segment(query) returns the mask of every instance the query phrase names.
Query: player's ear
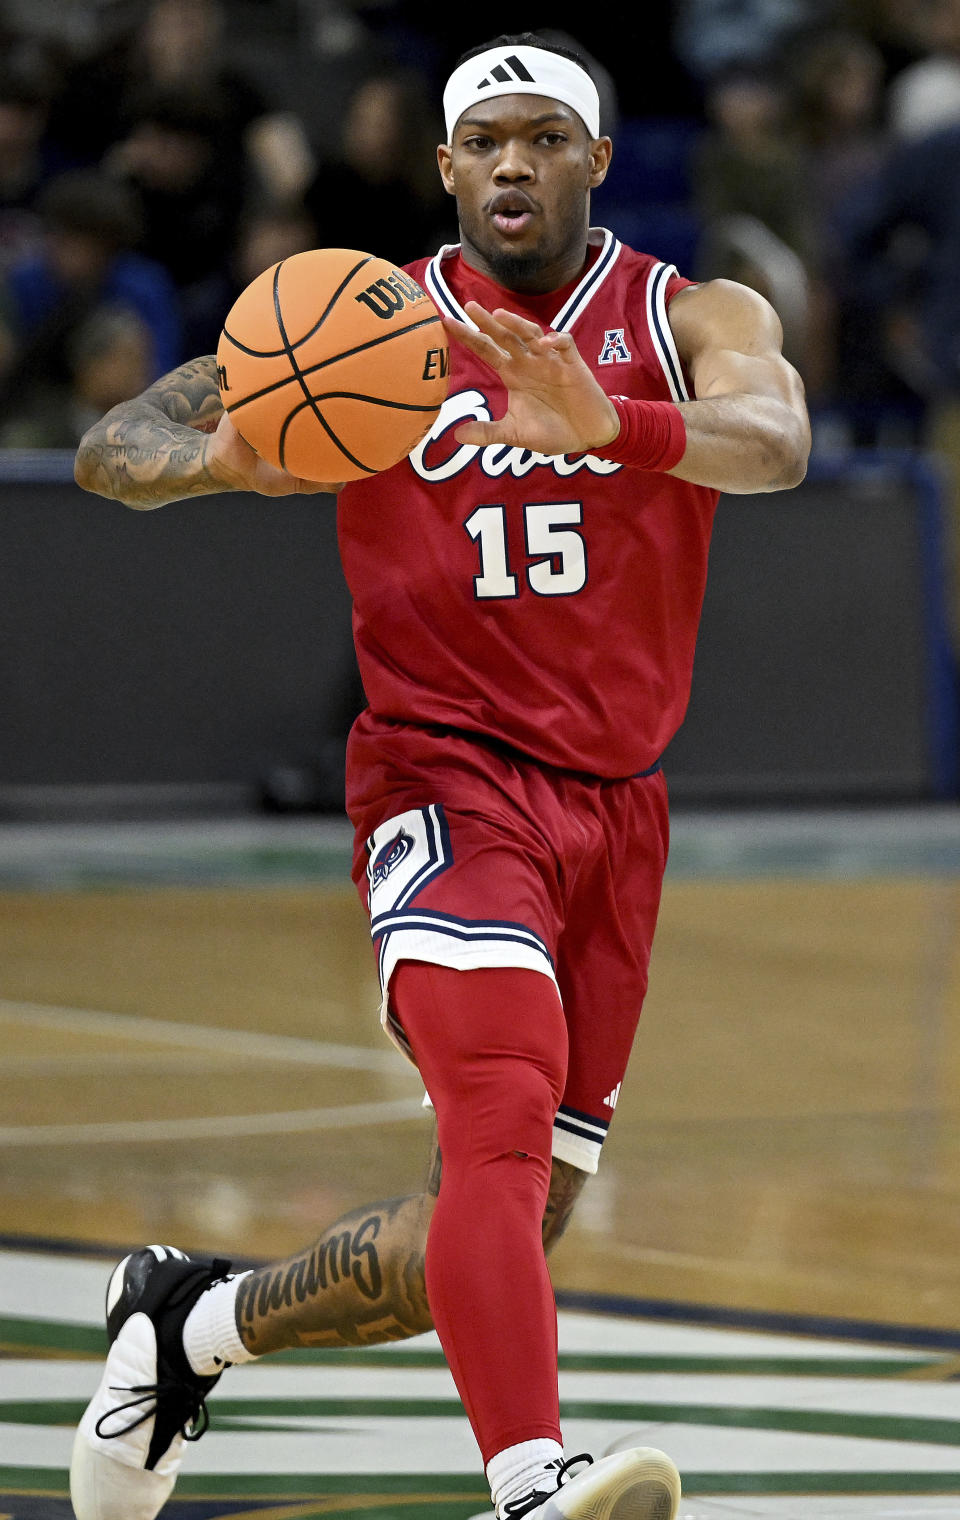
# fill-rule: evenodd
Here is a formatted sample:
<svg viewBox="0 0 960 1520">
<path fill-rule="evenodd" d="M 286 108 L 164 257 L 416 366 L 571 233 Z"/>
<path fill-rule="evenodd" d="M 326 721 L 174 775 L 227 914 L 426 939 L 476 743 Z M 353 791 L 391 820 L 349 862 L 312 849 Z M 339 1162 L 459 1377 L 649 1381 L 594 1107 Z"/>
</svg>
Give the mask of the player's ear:
<svg viewBox="0 0 960 1520">
<path fill-rule="evenodd" d="M 612 156 L 613 146 L 610 137 L 602 137 L 594 140 L 590 143 L 588 169 L 589 174 L 588 185 L 590 189 L 596 188 L 602 183 L 606 176 Z"/>
<path fill-rule="evenodd" d="M 455 195 L 454 179 L 452 165 L 452 152 L 449 145 L 441 144 L 437 148 L 438 164 L 441 177 L 445 189 L 449 195 Z"/>
</svg>

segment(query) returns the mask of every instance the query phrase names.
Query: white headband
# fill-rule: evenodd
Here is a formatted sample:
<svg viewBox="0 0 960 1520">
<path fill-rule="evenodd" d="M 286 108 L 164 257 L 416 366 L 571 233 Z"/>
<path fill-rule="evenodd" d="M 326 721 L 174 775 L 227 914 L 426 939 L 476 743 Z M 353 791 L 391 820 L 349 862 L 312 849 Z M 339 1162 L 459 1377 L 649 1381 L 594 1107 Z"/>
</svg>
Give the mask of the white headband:
<svg viewBox="0 0 960 1520">
<path fill-rule="evenodd" d="M 486 99 L 511 94 L 541 95 L 568 105 L 581 117 L 592 139 L 600 137 L 600 107 L 597 87 L 584 69 L 567 57 L 541 48 L 521 45 L 495 47 L 473 57 L 456 68 L 447 82 L 442 98 L 448 142 L 452 142 L 456 122 L 468 107 Z"/>
</svg>

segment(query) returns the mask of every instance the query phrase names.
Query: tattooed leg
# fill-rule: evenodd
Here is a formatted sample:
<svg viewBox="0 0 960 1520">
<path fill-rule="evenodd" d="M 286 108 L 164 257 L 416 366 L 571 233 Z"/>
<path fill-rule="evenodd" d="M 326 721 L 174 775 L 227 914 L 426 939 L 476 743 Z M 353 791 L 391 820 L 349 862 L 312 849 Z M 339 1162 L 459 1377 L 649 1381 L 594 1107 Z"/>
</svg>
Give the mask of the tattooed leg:
<svg viewBox="0 0 960 1520">
<path fill-rule="evenodd" d="M 543 1240 L 545 1252 L 548 1256 L 565 1231 L 577 1200 L 587 1179 L 587 1173 L 569 1163 L 553 1157 L 549 1192 L 543 1220 Z"/>
<path fill-rule="evenodd" d="M 240 1281 L 236 1307 L 238 1329 L 243 1342 L 254 1355 L 296 1347 L 346 1347 L 403 1339 L 433 1329 L 425 1288 L 425 1241 L 440 1183 L 440 1158 L 436 1143 L 423 1193 L 354 1210 L 335 1222 L 306 1252 L 255 1271 Z M 553 1160 L 549 1198 L 543 1221 L 543 1240 L 548 1254 L 564 1232 L 587 1175 L 568 1163 Z"/>
<path fill-rule="evenodd" d="M 286 1261 L 255 1271 L 240 1282 L 236 1305 L 237 1324 L 243 1343 L 256 1355 L 291 1347 L 344 1347 L 402 1339 L 432 1328 L 424 1286 L 424 1254 L 427 1223 L 434 1199 L 419 1195 L 357 1209 L 338 1220 L 306 1251 Z"/>
</svg>

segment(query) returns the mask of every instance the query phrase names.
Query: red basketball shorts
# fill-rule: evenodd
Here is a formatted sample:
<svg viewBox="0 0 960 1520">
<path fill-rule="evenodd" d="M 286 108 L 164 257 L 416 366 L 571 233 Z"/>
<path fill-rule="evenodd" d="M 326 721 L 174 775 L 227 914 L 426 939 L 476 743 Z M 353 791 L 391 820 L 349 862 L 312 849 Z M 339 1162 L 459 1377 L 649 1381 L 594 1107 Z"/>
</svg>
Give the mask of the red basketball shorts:
<svg viewBox="0 0 960 1520">
<path fill-rule="evenodd" d="M 369 914 L 381 985 L 383 1025 L 403 1050 L 406 1042 L 390 1010 L 390 977 L 400 960 L 424 961 L 461 969 L 516 966 L 536 970 L 556 982 L 569 1031 L 569 1062 L 563 1098 L 555 1120 L 553 1155 L 594 1173 L 621 1088 L 644 998 L 668 844 L 666 786 L 661 771 L 612 782 L 542 766 L 503 746 L 456 732 L 389 722 L 363 713 L 351 732 L 347 761 L 347 808 L 357 833 L 352 876 Z"/>
</svg>

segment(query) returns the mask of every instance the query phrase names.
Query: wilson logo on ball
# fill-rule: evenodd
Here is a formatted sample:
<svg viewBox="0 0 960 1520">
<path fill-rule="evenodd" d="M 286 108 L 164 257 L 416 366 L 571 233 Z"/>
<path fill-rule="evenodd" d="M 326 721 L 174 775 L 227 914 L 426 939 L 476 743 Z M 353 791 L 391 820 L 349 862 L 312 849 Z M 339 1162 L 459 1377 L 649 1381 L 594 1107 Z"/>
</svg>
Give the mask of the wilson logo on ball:
<svg viewBox="0 0 960 1520">
<path fill-rule="evenodd" d="M 387 277 L 379 279 L 354 297 L 357 302 L 365 304 L 377 316 L 383 319 L 387 319 L 404 308 L 404 306 L 426 298 L 424 290 L 413 280 L 396 272 Z"/>
<path fill-rule="evenodd" d="M 449 350 L 445 348 L 430 348 L 426 354 L 422 378 L 425 382 L 436 378 L 445 379 L 449 373 Z"/>
<path fill-rule="evenodd" d="M 335 484 L 372 475 L 406 459 L 435 422 L 449 387 L 449 355 L 439 310 L 417 281 L 389 261 L 361 249 L 323 248 L 296 253 L 263 271 L 243 290 L 227 314 L 216 353 L 218 380 L 224 408 L 240 435 L 267 462 L 306 480 Z"/>
</svg>

